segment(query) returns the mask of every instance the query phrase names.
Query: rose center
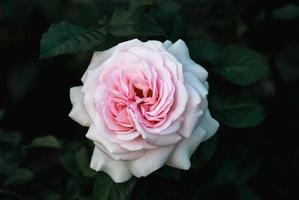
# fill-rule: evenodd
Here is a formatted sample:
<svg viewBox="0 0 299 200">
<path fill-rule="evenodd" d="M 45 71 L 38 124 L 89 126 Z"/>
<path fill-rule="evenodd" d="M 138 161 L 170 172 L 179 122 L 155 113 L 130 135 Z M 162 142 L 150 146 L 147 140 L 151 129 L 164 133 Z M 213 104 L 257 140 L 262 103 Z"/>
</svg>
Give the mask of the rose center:
<svg viewBox="0 0 299 200">
<path fill-rule="evenodd" d="M 134 91 L 137 97 L 138 96 L 140 98 L 145 98 L 152 97 L 153 94 L 152 89 L 148 89 L 145 97 L 144 94 L 143 90 L 140 89 L 136 87 L 134 87 Z"/>
</svg>

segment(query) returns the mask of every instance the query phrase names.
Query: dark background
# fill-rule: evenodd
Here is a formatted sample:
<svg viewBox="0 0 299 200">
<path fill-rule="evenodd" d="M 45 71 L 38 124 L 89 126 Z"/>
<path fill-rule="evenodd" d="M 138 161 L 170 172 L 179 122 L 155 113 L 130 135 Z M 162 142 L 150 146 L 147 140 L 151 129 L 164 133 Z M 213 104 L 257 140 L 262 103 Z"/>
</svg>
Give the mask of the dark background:
<svg viewBox="0 0 299 200">
<path fill-rule="evenodd" d="M 162 27 L 170 30 L 169 38 L 173 40 L 180 38 L 187 40 L 201 38 L 212 39 L 224 45 L 237 44 L 256 50 L 267 58 L 271 72 L 271 76 L 255 84 L 256 91 L 265 108 L 267 115 L 265 120 L 254 128 L 234 128 L 221 124 L 215 153 L 208 163 L 198 169 L 180 173 L 178 179 L 167 175 L 154 174 L 145 179 L 139 180 L 131 196 L 136 199 L 298 199 L 299 157 L 298 127 L 299 99 L 298 85 L 299 81 L 299 5 L 297 1 L 277 0 L 270 1 L 254 0 L 232 0 L 210 1 L 206 0 L 166 1 L 156 1 L 148 0 L 149 10 L 168 2 L 177 2 L 173 4 L 165 4 L 173 10 L 179 9 L 180 17 L 169 27 Z M 83 176 L 77 169 L 69 169 L 74 166 L 71 154 L 82 150 L 84 159 L 89 159 L 92 148 L 84 136 L 87 130 L 71 120 L 68 116 L 71 106 L 69 99 L 69 88 L 81 84 L 80 79 L 90 60 L 91 53 L 68 55 L 39 60 L 40 44 L 41 37 L 51 24 L 65 19 L 72 23 L 84 26 L 94 23 L 105 13 L 117 8 L 127 8 L 129 4 L 125 1 L 53 0 L 0 0 L 0 72 L 1 89 L 0 108 L 3 116 L 0 122 L 2 132 L 9 134 L 17 131 L 23 138 L 19 145 L 8 150 L 12 154 L 27 146 L 33 138 L 52 134 L 63 144 L 61 148 L 27 148 L 24 154 L 13 157 L 14 161 L 0 161 L 0 165 L 17 165 L 31 170 L 35 177 L 23 183 L 5 184 L 8 174 L 0 174 L 0 199 L 89 199 L 94 191 L 93 187 L 95 178 L 90 175 Z M 231 92 L 235 91 L 233 86 L 222 82 L 221 78 L 211 72 L 211 85 L 222 86 L 219 90 Z M 5 157 L 1 151 L 0 160 Z"/>
</svg>

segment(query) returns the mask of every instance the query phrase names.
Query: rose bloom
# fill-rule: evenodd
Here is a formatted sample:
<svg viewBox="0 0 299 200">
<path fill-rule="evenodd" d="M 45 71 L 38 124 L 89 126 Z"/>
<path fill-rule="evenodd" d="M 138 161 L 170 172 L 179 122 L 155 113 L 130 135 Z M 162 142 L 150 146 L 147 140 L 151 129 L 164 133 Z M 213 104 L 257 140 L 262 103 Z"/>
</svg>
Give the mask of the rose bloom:
<svg viewBox="0 0 299 200">
<path fill-rule="evenodd" d="M 129 180 L 132 176 L 141 177 L 146 176 L 165 165 L 185 170 L 190 168 L 190 157 L 200 143 L 208 139 L 215 133 L 219 126 L 218 122 L 212 118 L 208 109 L 207 95 L 208 95 L 207 71 L 190 59 L 188 49 L 184 41 L 180 40 L 174 43 L 167 41 L 163 43 L 156 41 L 143 42 L 136 39 L 121 43 L 106 51 L 95 52 L 88 68 L 82 78 L 83 85 L 71 88 L 70 96 L 73 107 L 69 115 L 74 120 L 80 124 L 89 127 L 86 137 L 93 141 L 95 146 L 90 165 L 93 170 L 107 172 L 115 182 L 123 182 Z"/>
</svg>

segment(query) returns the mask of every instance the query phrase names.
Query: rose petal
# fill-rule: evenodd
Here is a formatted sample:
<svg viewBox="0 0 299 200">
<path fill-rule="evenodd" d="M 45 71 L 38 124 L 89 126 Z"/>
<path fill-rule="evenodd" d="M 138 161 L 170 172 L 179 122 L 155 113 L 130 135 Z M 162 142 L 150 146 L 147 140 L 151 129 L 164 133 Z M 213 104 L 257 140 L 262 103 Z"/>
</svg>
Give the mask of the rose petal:
<svg viewBox="0 0 299 200">
<path fill-rule="evenodd" d="M 117 133 L 116 138 L 122 141 L 129 141 L 134 139 L 138 137 L 139 136 L 141 135 L 137 132 L 131 132 L 129 133 L 122 134 L 118 134 Z"/>
<path fill-rule="evenodd" d="M 166 49 L 167 49 L 173 44 L 170 40 L 166 40 L 163 44 Z"/>
<path fill-rule="evenodd" d="M 103 171 L 110 175 L 111 178 L 117 183 L 124 182 L 128 180 L 132 177 L 132 174 L 128 169 L 124 161 L 117 161 L 110 158 L 102 152 L 96 147 L 95 146 L 91 161 L 90 166 L 93 169 L 97 171 Z"/>
<path fill-rule="evenodd" d="M 83 93 L 81 92 L 82 86 L 77 86 L 79 87 L 72 87 L 70 90 L 70 96 L 71 102 L 73 105 L 73 107 L 70 113 L 69 112 L 69 117 L 83 126 L 89 126 L 90 124 L 90 119 L 88 114 L 83 103 L 84 97 Z"/>
<path fill-rule="evenodd" d="M 95 68 L 100 66 L 103 62 L 109 58 L 113 52 L 115 48 L 116 47 L 113 47 L 109 49 L 104 51 L 98 51 L 94 52 L 93 56 L 92 57 L 91 61 L 87 69 L 83 75 L 81 79 L 82 82 L 85 83 L 87 76 L 88 71 L 89 71 Z"/>
<path fill-rule="evenodd" d="M 206 99 L 207 97 L 208 91 L 207 89 L 202 82 L 201 83 L 199 79 L 197 79 L 195 75 L 189 72 L 184 72 L 184 77 L 186 82 L 192 85 L 199 93 L 202 98 L 202 99 Z"/>
<path fill-rule="evenodd" d="M 148 133 L 148 137 L 145 140 L 145 142 L 151 145 L 153 145 L 159 147 L 167 146 L 175 144 L 183 138 L 178 134 L 176 133 L 174 133 L 167 135 L 149 134 Z"/>
<path fill-rule="evenodd" d="M 134 151 L 126 153 L 117 154 L 109 152 L 104 146 L 98 143 L 94 142 L 94 143 L 100 150 L 106 154 L 111 158 L 115 160 L 135 160 L 139 158 L 144 155 L 145 151 L 146 150 Z"/>
<path fill-rule="evenodd" d="M 201 98 L 199 94 L 194 87 L 187 83 L 186 82 L 185 86 L 187 90 L 189 98 L 187 103 L 186 108 L 183 115 L 184 116 L 184 120 L 182 125 L 179 131 L 180 134 L 185 137 L 189 137 L 191 134 L 198 121 L 199 117 L 203 114 L 201 104 Z"/>
<path fill-rule="evenodd" d="M 209 109 L 207 109 L 204 114 L 199 124 L 199 126 L 205 130 L 207 132 L 203 140 L 204 141 L 208 139 L 214 135 L 218 129 L 219 127 L 219 123 L 214 119 L 211 116 Z"/>
<path fill-rule="evenodd" d="M 128 161 L 126 164 L 129 170 L 137 177 L 144 177 L 160 168 L 164 165 L 172 151 L 173 151 L 174 146 L 170 146 L 168 147 L 160 148 L 147 151 L 142 157 L 136 160 L 132 161 Z"/>
<path fill-rule="evenodd" d="M 196 149 L 202 141 L 205 136 L 206 132 L 205 130 L 198 126 L 193 132 L 189 138 L 184 139 L 178 144 L 176 146 L 168 161 L 167 160 L 167 165 L 173 167 L 185 170 L 189 169 L 191 165 L 190 158 L 192 154 Z"/>
<path fill-rule="evenodd" d="M 111 153 L 117 154 L 128 153 L 128 150 L 124 148 L 123 148 L 118 144 L 111 142 L 105 138 L 101 135 L 102 132 L 97 130 L 92 124 L 89 129 L 86 135 L 86 137 L 93 141 L 94 141 L 102 145 L 103 146 Z"/>
<path fill-rule="evenodd" d="M 190 57 L 188 48 L 183 40 L 179 39 L 173 44 L 168 47 L 168 51 L 173 54 L 176 58 L 177 59 L 182 63 L 184 72 L 190 72 L 196 76 L 199 80 L 203 82 L 207 79 L 208 73 L 203 67 L 193 61 Z"/>
</svg>

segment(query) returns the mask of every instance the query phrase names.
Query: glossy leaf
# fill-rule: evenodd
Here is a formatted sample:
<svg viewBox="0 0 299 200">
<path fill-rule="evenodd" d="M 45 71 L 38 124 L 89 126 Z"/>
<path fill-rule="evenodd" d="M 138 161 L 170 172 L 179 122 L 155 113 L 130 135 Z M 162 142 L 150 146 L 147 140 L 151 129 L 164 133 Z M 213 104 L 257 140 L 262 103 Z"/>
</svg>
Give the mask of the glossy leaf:
<svg viewBox="0 0 299 200">
<path fill-rule="evenodd" d="M 4 183 L 6 186 L 11 185 L 19 185 L 24 184 L 32 180 L 34 176 L 32 172 L 28 169 L 20 168 L 21 169 L 17 169 L 12 176 L 9 177 Z"/>
<path fill-rule="evenodd" d="M 229 126 L 237 128 L 253 127 L 257 125 L 263 121 L 265 117 L 265 111 L 263 107 L 258 100 L 254 97 L 250 95 L 216 95 L 211 97 L 210 102 L 210 106 L 216 118 L 221 122 Z"/>
<path fill-rule="evenodd" d="M 142 14 L 141 14 L 135 10 L 129 10 L 125 11 L 115 11 L 109 23 L 108 30 L 112 35 L 120 37 L 131 37 L 136 36 L 134 37 L 143 36 L 141 37 L 148 36 L 164 36 L 165 34 L 162 28 L 156 23 L 154 19 L 146 15 Z"/>
<path fill-rule="evenodd" d="M 128 200 L 130 199 L 130 195 L 132 191 L 134 188 L 136 180 L 133 178 L 128 181 L 124 183 L 116 183 L 106 174 L 102 172 L 99 172 L 95 178 L 95 181 L 93 189 L 93 194 L 92 199 L 95 200 Z"/>
<path fill-rule="evenodd" d="M 40 58 L 46 58 L 64 54 L 79 53 L 90 51 L 102 46 L 105 44 L 105 35 L 106 33 L 104 27 L 96 27 L 89 29 L 84 29 L 78 26 L 69 23 L 63 20 L 62 22 L 51 25 L 48 31 L 43 34 L 41 41 L 41 47 Z"/>
<path fill-rule="evenodd" d="M 198 168 L 202 166 L 211 159 L 215 152 L 217 144 L 217 135 L 214 135 L 214 136 L 201 144 L 199 146 L 196 151 L 195 151 L 191 157 L 191 167 L 194 169 Z"/>
<path fill-rule="evenodd" d="M 38 138 L 33 139 L 30 145 L 28 146 L 33 147 L 40 147 L 53 148 L 57 148 L 57 149 L 61 148 L 61 144 L 57 138 L 51 135 L 47 135 L 49 136 L 36 137 Z"/>
<path fill-rule="evenodd" d="M 213 69 L 214 72 L 222 76 L 229 81 L 235 84 L 244 86 L 245 85 L 249 85 L 266 78 L 270 75 L 270 73 L 267 61 L 261 54 L 245 48 L 237 46 L 230 46 L 226 48 L 222 54 L 218 62 Z"/>
</svg>

